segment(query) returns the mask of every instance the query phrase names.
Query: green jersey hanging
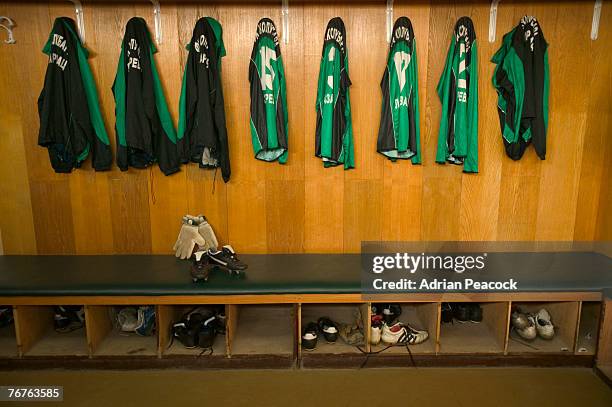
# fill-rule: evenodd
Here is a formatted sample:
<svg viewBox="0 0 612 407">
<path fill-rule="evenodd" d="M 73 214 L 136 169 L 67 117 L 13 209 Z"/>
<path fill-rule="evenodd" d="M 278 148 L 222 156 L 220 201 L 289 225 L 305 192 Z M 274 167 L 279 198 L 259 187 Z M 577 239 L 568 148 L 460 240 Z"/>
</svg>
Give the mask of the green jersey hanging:
<svg viewBox="0 0 612 407">
<path fill-rule="evenodd" d="M 317 117 L 315 143 L 315 154 L 323 160 L 325 167 L 344 165 L 345 169 L 354 168 L 353 136 L 350 103 L 349 88 L 351 84 L 348 71 L 348 56 L 345 27 L 341 18 L 335 17 L 329 21 L 325 33 L 318 84 L 316 107 Z"/>
<path fill-rule="evenodd" d="M 442 113 L 439 132 L 436 162 L 463 165 L 463 171 L 469 173 L 478 173 L 478 76 L 476 35 L 472 21 L 469 17 L 461 17 L 457 22 L 448 52 L 443 73 L 437 88 L 437 92 L 442 104 Z"/>
<path fill-rule="evenodd" d="M 380 125 L 377 146 L 377 151 L 393 161 L 400 159 L 411 159 L 413 164 L 421 164 L 420 142 L 418 79 L 417 72 L 418 68 L 415 38 L 411 21 L 406 17 L 401 17 L 396 20 L 393 28 L 390 48 L 387 60 L 387 65 L 381 83 L 383 98 Z"/>
<path fill-rule="evenodd" d="M 250 113 L 250 126 L 255 157 L 260 160 L 267 161 L 277 161 L 282 164 L 286 163 L 288 152 L 288 119 L 285 77 L 277 31 L 273 21 L 268 18 L 264 18 L 258 21 L 255 42 L 253 47 L 249 69 L 249 77 L 251 98 Z"/>
<path fill-rule="evenodd" d="M 543 160 L 546 154 L 546 134 L 548 119 L 549 72 L 548 59 L 548 45 L 545 40 L 539 23 L 534 17 L 524 16 L 518 26 L 504 36 L 501 48 L 497 51 L 492 60 L 496 65 L 493 76 L 493 84 L 498 94 L 498 110 L 503 141 L 507 155 L 514 160 L 520 159 L 528 145 L 532 142 L 539 158 Z"/>
</svg>

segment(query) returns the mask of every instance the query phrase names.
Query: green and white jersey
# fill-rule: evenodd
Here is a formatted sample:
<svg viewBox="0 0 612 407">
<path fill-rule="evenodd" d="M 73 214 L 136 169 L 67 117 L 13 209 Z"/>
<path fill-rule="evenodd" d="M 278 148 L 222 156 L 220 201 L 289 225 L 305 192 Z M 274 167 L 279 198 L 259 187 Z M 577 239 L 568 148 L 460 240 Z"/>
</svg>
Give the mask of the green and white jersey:
<svg viewBox="0 0 612 407">
<path fill-rule="evenodd" d="M 418 67 L 415 38 L 412 25 L 408 17 L 401 17 L 396 20 L 393 28 L 390 48 L 387 60 L 387 65 L 381 83 L 381 88 L 383 96 L 380 125 L 377 146 L 377 151 L 393 161 L 400 159 L 411 159 L 413 164 L 421 164 L 418 83 Z"/>
<path fill-rule="evenodd" d="M 538 157 L 543 160 L 546 155 L 546 133 L 548 120 L 549 75 L 548 52 L 548 45 L 538 22 L 533 16 L 524 16 L 516 27 L 510 32 L 504 36 L 501 48 L 497 51 L 492 60 L 496 65 L 493 77 L 493 83 L 498 94 L 498 111 L 503 141 L 507 155 L 514 160 L 520 160 L 529 144 L 533 144 Z"/>
<path fill-rule="evenodd" d="M 250 114 L 250 126 L 255 157 L 260 160 L 267 161 L 273 161 L 277 160 L 282 164 L 286 162 L 288 153 L 288 120 L 285 77 L 277 31 L 273 21 L 268 18 L 263 18 L 258 22 L 256 37 L 251 56 L 249 75 L 251 97 Z"/>
<path fill-rule="evenodd" d="M 325 167 L 335 166 L 343 164 L 345 169 L 354 168 L 353 136 L 349 90 L 351 83 L 348 72 L 348 59 L 346 43 L 346 33 L 344 23 L 338 16 L 330 20 L 326 28 L 319 76 L 316 106 L 317 116 L 315 143 L 315 154 L 323 160 Z"/>
<path fill-rule="evenodd" d="M 440 124 L 436 162 L 443 164 L 447 162 L 452 164 L 463 165 L 463 171 L 467 173 L 478 173 L 478 77 L 476 36 L 472 20 L 468 17 L 461 17 L 456 23 L 442 76 L 437 87 L 437 92 L 442 104 L 442 112 Z"/>
</svg>

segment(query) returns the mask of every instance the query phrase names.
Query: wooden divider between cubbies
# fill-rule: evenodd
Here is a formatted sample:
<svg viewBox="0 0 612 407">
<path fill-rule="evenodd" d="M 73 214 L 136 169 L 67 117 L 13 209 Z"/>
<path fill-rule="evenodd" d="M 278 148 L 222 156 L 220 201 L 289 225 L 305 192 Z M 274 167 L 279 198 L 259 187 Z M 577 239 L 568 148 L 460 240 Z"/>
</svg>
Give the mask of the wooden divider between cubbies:
<svg viewBox="0 0 612 407">
<path fill-rule="evenodd" d="M 226 315 L 226 333 L 225 337 L 226 343 L 226 354 L 230 359 L 232 355 L 232 344 L 234 340 L 235 335 L 237 331 L 239 314 L 240 309 L 238 305 L 234 304 L 227 304 L 225 309 Z"/>
<path fill-rule="evenodd" d="M 14 318 L 16 339 L 19 357 L 23 357 L 42 336 L 49 330 L 53 328 L 53 312 L 49 307 L 43 306 L 23 306 L 19 305 L 14 307 Z"/>
<path fill-rule="evenodd" d="M 109 317 L 108 306 L 90 305 L 85 305 L 85 327 L 88 346 L 89 357 L 92 358 L 99 344 L 103 341 L 113 328 L 113 323 Z"/>
</svg>

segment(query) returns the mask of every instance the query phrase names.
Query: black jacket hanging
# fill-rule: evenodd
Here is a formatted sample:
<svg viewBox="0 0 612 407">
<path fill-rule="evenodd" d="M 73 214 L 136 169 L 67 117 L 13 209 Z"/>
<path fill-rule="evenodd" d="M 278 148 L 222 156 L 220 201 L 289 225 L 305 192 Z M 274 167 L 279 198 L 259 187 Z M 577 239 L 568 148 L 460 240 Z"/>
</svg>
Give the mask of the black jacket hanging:
<svg viewBox="0 0 612 407">
<path fill-rule="evenodd" d="M 228 141 L 225 116 L 223 91 L 221 81 L 221 59 L 225 54 L 225 49 L 223 43 L 221 25 L 209 16 L 198 20 L 194 28 L 191 40 L 187 47 L 189 52 L 185 68 L 179 105 L 179 122 L 177 138 L 177 142 L 180 158 L 183 163 L 196 162 L 203 168 L 215 168 L 220 167 L 224 181 L 228 183 L 230 176 L 230 167 Z"/>
<path fill-rule="evenodd" d="M 46 72 L 44 86 L 38 100 L 38 107 L 40 122 L 38 144 L 48 149 L 51 164 L 55 171 L 61 173 L 68 173 L 74 168 L 79 168 L 91 151 L 93 168 L 98 171 L 110 169 L 112 159 L 110 145 L 99 107 L 95 83 L 87 61 L 88 53 L 77 36 L 74 21 L 66 17 L 56 18 L 43 52 L 50 57 Z"/>
<path fill-rule="evenodd" d="M 129 167 L 146 168 L 156 161 L 165 176 L 178 171 L 180 164 L 177 151 L 175 130 L 167 106 L 153 56 L 156 51 L 144 19 L 137 17 L 128 20 L 123 40 L 116 77 L 113 86 L 116 108 L 117 158 L 117 164 L 123 172 Z"/>
</svg>

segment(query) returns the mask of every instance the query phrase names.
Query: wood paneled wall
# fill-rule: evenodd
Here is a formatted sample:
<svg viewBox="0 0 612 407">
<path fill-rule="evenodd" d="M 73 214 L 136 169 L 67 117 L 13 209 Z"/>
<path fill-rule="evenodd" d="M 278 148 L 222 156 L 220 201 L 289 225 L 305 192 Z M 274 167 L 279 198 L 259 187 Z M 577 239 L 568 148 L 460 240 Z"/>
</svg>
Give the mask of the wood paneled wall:
<svg viewBox="0 0 612 407">
<path fill-rule="evenodd" d="M 222 22 L 228 55 L 223 61 L 223 79 L 233 174 L 229 184 L 224 185 L 218 176 L 213 194 L 213 173 L 191 165 L 167 178 L 157 169 L 94 173 L 89 164 L 69 175 L 53 173 L 45 150 L 37 146 L 38 119 L 36 101 L 42 86 L 47 59 L 40 51 L 56 16 L 75 16 L 70 2 L 0 3 L 0 14 L 15 19 L 17 45 L 0 45 L 0 228 L 4 253 L 169 253 L 176 236 L 181 215 L 203 213 L 209 218 L 222 242 L 231 242 L 238 251 L 252 253 L 303 252 L 358 252 L 361 240 L 579 240 L 610 239 L 612 232 L 610 165 L 612 144 L 610 123 L 612 6 L 604 3 L 598 41 L 589 40 L 593 2 L 500 2 L 496 43 L 488 43 L 489 2 L 395 2 L 395 18 L 406 14 L 413 23 L 418 45 L 423 164 L 391 163 L 375 152 L 381 102 L 380 83 L 387 52 L 384 1 L 349 3 L 290 1 L 290 43 L 281 45 L 287 75 L 290 127 L 290 152 L 287 166 L 254 160 L 247 121 L 249 116 L 248 65 L 257 21 L 264 16 L 272 17 L 281 31 L 280 3 L 162 4 L 163 42 L 156 57 L 173 118 L 177 120 L 179 92 L 186 52 L 184 48 L 198 17 L 210 15 Z M 531 148 L 517 163 L 505 157 L 500 134 L 490 60 L 502 38 L 526 13 L 537 16 L 550 46 L 551 94 L 547 160 L 539 161 Z M 462 15 L 472 16 L 476 28 L 479 50 L 479 124 L 480 174 L 464 175 L 458 167 L 434 164 L 440 108 L 435 89 L 442 70 L 454 23 Z M 347 27 L 356 163 L 355 170 L 325 169 L 314 156 L 316 84 L 324 30 L 329 18 L 341 15 Z M 87 42 L 106 124 L 114 143 L 114 104 L 111 91 L 125 23 L 133 16 L 144 16 L 153 31 L 152 9 L 148 3 L 84 3 Z"/>
</svg>

